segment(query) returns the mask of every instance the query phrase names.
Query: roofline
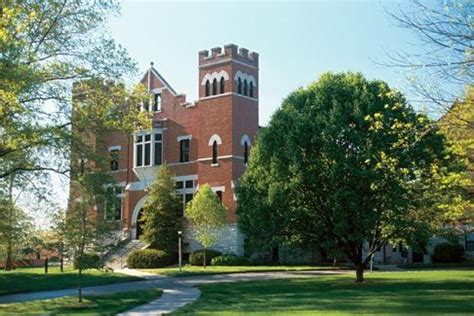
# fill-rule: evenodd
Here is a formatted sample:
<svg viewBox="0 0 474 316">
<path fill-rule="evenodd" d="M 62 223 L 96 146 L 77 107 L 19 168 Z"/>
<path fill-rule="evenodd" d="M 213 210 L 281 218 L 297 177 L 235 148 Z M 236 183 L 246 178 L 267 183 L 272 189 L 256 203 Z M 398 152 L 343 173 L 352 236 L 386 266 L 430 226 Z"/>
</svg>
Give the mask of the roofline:
<svg viewBox="0 0 474 316">
<path fill-rule="evenodd" d="M 166 80 L 152 65 L 145 73 L 142 77 L 140 81 L 142 81 L 148 73 L 151 70 L 158 78 L 171 93 L 175 96 L 177 96 L 177 93 Z"/>
</svg>

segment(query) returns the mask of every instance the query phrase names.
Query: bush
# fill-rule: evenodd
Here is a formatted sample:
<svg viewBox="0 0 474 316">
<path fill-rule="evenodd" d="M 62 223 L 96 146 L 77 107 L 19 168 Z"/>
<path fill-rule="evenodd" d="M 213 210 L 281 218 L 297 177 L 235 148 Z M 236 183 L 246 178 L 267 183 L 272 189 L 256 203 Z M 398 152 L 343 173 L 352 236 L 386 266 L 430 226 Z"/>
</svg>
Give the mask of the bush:
<svg viewBox="0 0 474 316">
<path fill-rule="evenodd" d="M 127 258 L 127 268 L 159 268 L 168 266 L 174 264 L 176 261 L 173 255 L 163 251 L 154 249 L 144 249 L 140 250 L 137 250 L 131 253 Z"/>
<path fill-rule="evenodd" d="M 199 251 L 192 252 L 189 257 L 189 261 L 191 265 L 202 266 L 203 264 L 204 250 L 197 250 Z M 206 265 L 210 265 L 212 259 L 222 254 L 218 251 L 217 251 L 209 249 L 207 250 L 206 251 Z"/>
<path fill-rule="evenodd" d="M 98 254 L 90 253 L 84 253 L 81 259 L 77 258 L 74 259 L 74 269 L 80 269 L 78 268 L 85 269 L 101 269 L 103 266 L 99 255 Z"/>
<path fill-rule="evenodd" d="M 464 249 L 462 245 L 455 243 L 443 243 L 436 245 L 434 250 L 433 259 L 436 262 L 461 262 L 464 258 Z"/>
<path fill-rule="evenodd" d="M 253 265 L 253 262 L 249 259 L 245 257 L 241 256 L 237 256 L 232 254 L 224 254 L 216 257 L 211 260 L 211 265 L 216 266 L 238 266 Z"/>
</svg>

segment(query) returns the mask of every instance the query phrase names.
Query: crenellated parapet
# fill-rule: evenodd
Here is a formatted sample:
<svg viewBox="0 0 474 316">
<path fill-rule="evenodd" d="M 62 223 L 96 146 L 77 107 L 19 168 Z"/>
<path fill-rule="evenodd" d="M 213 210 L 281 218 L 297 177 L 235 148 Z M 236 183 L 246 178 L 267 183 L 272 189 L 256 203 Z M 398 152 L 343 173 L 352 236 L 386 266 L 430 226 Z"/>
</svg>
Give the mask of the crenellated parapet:
<svg viewBox="0 0 474 316">
<path fill-rule="evenodd" d="M 223 47 L 216 47 L 209 50 L 203 50 L 199 52 L 199 66 L 204 66 L 208 64 L 214 64 L 217 62 L 224 61 L 232 59 L 243 63 L 251 66 L 258 67 L 258 61 L 259 55 L 255 52 L 251 52 L 247 49 L 242 47 L 240 48 L 234 44 L 228 44 Z"/>
</svg>

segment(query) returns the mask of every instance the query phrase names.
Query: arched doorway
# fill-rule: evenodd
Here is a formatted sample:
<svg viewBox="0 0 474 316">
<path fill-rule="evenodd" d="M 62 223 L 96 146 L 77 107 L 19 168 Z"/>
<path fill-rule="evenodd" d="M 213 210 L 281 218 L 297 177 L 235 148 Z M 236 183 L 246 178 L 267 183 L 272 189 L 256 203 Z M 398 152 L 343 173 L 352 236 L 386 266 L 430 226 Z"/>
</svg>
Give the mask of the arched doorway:
<svg viewBox="0 0 474 316">
<path fill-rule="evenodd" d="M 136 239 L 139 239 L 143 232 L 143 228 L 144 224 L 142 221 L 143 215 L 143 208 L 139 210 L 138 216 L 136 224 Z"/>
<path fill-rule="evenodd" d="M 138 239 L 139 235 L 143 232 L 142 228 L 142 224 L 139 220 L 141 217 L 143 213 L 143 207 L 145 203 L 147 196 L 143 196 L 136 204 L 133 210 L 132 216 L 131 219 L 131 226 L 132 230 L 131 235 L 132 239 Z"/>
</svg>

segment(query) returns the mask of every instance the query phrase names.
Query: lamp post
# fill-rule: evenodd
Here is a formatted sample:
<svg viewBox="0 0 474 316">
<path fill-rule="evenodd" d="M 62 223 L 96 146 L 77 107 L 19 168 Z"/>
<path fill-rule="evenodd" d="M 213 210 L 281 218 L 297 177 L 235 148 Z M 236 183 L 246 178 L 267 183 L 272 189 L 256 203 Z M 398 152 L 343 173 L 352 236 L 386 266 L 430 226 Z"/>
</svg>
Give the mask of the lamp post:
<svg viewBox="0 0 474 316">
<path fill-rule="evenodd" d="M 179 270 L 181 273 L 182 269 L 182 241 L 181 243 L 182 237 L 182 231 L 178 231 L 178 244 L 179 262 Z"/>
</svg>

